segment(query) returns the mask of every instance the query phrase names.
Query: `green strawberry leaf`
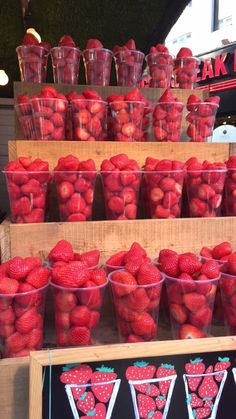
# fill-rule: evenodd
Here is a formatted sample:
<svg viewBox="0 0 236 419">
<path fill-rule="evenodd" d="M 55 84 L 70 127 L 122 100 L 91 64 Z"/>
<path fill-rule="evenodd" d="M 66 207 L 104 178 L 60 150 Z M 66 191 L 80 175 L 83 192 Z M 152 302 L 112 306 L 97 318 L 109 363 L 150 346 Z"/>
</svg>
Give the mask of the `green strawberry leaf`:
<svg viewBox="0 0 236 419">
<path fill-rule="evenodd" d="M 200 358 L 196 358 L 192 360 L 190 360 L 191 365 L 192 364 L 194 364 L 199 363 L 203 361 L 204 360 Z"/>
<path fill-rule="evenodd" d="M 151 386 L 152 385 L 148 384 L 147 392 L 145 393 L 149 394 L 151 391 Z"/>
<path fill-rule="evenodd" d="M 205 397 L 204 399 L 203 397 L 203 401 L 211 401 L 213 399 L 209 397 Z"/>
<path fill-rule="evenodd" d="M 154 414 L 156 412 L 152 411 L 148 413 L 148 418 L 151 418 Z"/>
<path fill-rule="evenodd" d="M 100 367 L 96 368 L 96 371 L 103 372 L 112 372 L 112 373 L 114 372 L 114 368 L 107 367 L 103 365 Z"/>
<path fill-rule="evenodd" d="M 229 362 L 230 358 L 229 360 L 229 357 L 223 357 L 225 358 L 218 357 L 218 361 L 221 362 Z"/>
<path fill-rule="evenodd" d="M 156 397 L 161 400 L 164 400 L 165 398 L 165 396 L 159 395 Z"/>
<path fill-rule="evenodd" d="M 85 391 L 79 398 L 79 400 L 84 400 L 86 398 L 87 392 Z"/>
<path fill-rule="evenodd" d="M 186 403 L 189 404 L 190 404 L 192 398 L 190 394 L 189 394 L 186 399 Z"/>
<path fill-rule="evenodd" d="M 192 413 L 194 418 L 196 418 L 196 410 L 194 409 L 193 408 Z"/>
<path fill-rule="evenodd" d="M 161 366 L 162 367 L 167 369 L 171 369 L 169 370 L 176 368 L 174 366 L 170 364 L 166 364 L 162 363 Z"/>
<path fill-rule="evenodd" d="M 91 417 L 95 415 L 96 413 L 96 409 L 93 410 L 89 412 L 87 412 L 87 416 Z"/>
<path fill-rule="evenodd" d="M 149 365 L 149 363 L 144 361 L 138 361 L 136 362 L 132 365 L 139 367 L 145 367 Z"/>
<path fill-rule="evenodd" d="M 214 406 L 215 405 L 211 405 L 210 408 L 210 410 L 213 410 Z"/>
<path fill-rule="evenodd" d="M 66 372 L 73 368 L 78 366 L 82 364 L 79 363 L 70 363 L 72 364 L 67 364 L 64 366 L 63 367 L 63 372 Z"/>
</svg>

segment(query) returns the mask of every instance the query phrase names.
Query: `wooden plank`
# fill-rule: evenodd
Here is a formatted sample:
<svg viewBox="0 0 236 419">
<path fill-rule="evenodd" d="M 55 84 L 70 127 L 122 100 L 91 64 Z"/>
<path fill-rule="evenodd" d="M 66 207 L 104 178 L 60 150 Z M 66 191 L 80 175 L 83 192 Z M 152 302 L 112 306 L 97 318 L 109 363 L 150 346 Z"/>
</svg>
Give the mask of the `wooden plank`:
<svg viewBox="0 0 236 419">
<path fill-rule="evenodd" d="M 236 245 L 236 217 L 203 218 L 159 220 L 111 221 L 103 221 L 64 223 L 54 223 L 15 225 L 10 225 L 10 248 L 12 257 L 18 255 L 23 257 L 30 256 L 46 256 L 52 247 L 61 239 L 66 239 L 70 241 L 75 249 L 81 251 L 90 250 L 96 248 L 100 249 L 101 253 L 102 263 L 113 253 L 122 249 L 127 249 L 135 240 L 144 246 L 150 256 L 155 257 L 162 248 L 171 248 L 181 252 L 186 251 L 192 251 L 199 252 L 203 245 L 210 246 L 226 240 L 232 242 L 234 248 Z M 24 237 L 24 246 L 22 246 L 22 237 Z"/>
<path fill-rule="evenodd" d="M 8 220 L 4 220 L 2 224 L 0 226 L 0 261 L 3 262 L 4 262 L 10 259 L 10 240 L 9 229 L 10 223 Z"/>
<path fill-rule="evenodd" d="M 235 155 L 236 155 L 236 143 L 230 143 L 229 154 L 230 156 Z"/>
<path fill-rule="evenodd" d="M 17 358 L 15 359 L 6 359 L 0 360 L 0 381 L 1 385 L 0 398 L 0 403 L 1 411 L 0 415 L 1 419 L 28 419 L 28 409 L 29 399 L 28 395 L 29 375 L 29 358 Z"/>
<path fill-rule="evenodd" d="M 59 157 L 65 156 L 69 154 L 73 154 L 77 156 L 82 160 L 90 158 L 94 159 L 98 170 L 104 158 L 109 158 L 114 155 L 125 152 L 130 158 L 135 158 L 142 167 L 147 156 L 152 156 L 161 159 L 174 159 L 184 161 L 193 156 L 195 156 L 200 160 L 219 161 L 223 161 L 227 159 L 229 155 L 229 144 L 225 143 L 152 143 L 141 143 L 137 142 L 125 143 L 125 148 L 123 142 L 97 142 L 91 143 L 87 142 L 65 141 L 52 142 L 40 141 L 20 141 L 9 141 L 8 145 L 9 151 L 9 160 L 14 160 L 23 155 L 35 158 L 42 158 L 48 161 L 51 169 L 55 167 Z"/>
</svg>

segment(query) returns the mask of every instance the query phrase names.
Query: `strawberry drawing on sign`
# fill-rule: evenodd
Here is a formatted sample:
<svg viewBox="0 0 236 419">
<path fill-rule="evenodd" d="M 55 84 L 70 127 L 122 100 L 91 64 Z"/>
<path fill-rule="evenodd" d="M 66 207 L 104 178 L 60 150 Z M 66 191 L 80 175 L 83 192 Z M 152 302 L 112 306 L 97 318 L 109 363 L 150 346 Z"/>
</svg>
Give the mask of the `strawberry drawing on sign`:
<svg viewBox="0 0 236 419">
<path fill-rule="evenodd" d="M 65 385 L 65 389 L 74 419 L 85 419 L 89 418 L 100 419 L 110 419 L 111 417 L 119 389 L 121 380 L 117 379 L 117 375 L 112 368 L 107 367 L 103 365 L 94 371 L 92 369 L 89 365 L 83 364 L 79 365 L 68 365 L 63 368 L 63 372 L 60 377 L 60 381 Z"/>
<path fill-rule="evenodd" d="M 135 419 L 165 419 L 167 416 L 175 383 L 177 376 L 173 365 L 166 364 L 162 364 L 156 371 L 156 367 L 143 361 L 139 361 L 128 367 L 126 371 L 126 377 L 129 383 L 134 411 Z M 153 378 L 155 374 L 157 378 Z M 167 376 L 169 380 L 165 380 Z"/>
<path fill-rule="evenodd" d="M 185 364 L 185 369 L 186 373 L 191 375 L 200 374 L 200 375 L 204 373 L 206 368 L 201 358 L 197 358 L 193 360 L 190 360 L 190 362 Z M 201 378 L 199 377 L 192 377 L 188 379 L 188 381 L 189 389 L 192 391 L 196 391 L 201 380 Z"/>
<path fill-rule="evenodd" d="M 228 357 L 223 358 L 219 357 L 218 358 L 218 362 L 215 364 L 214 369 L 215 372 L 219 371 L 223 371 L 228 369 L 231 365 L 231 363 Z M 221 380 L 223 376 L 220 373 L 219 375 L 214 378 L 218 381 L 222 381 Z"/>
<path fill-rule="evenodd" d="M 215 419 L 217 414 L 218 406 L 227 376 L 227 370 L 222 368 L 230 366 L 228 365 L 229 360 L 219 358 L 214 368 L 211 364 L 206 370 L 204 364 L 202 363 L 202 359 L 198 359 L 200 367 L 196 369 L 197 362 L 193 363 L 189 363 L 185 365 L 186 371 L 191 372 L 188 374 L 184 374 L 183 377 L 186 395 L 186 400 L 189 418 L 190 419 Z M 198 373 L 199 369 L 203 370 L 204 365 L 204 373 L 200 374 Z"/>
</svg>

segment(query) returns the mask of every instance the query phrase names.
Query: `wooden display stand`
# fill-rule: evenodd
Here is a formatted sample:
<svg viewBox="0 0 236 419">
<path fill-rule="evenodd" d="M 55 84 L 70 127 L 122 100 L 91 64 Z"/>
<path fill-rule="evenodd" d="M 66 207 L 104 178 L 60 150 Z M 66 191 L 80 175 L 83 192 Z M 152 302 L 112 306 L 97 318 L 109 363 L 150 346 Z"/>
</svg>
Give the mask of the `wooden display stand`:
<svg viewBox="0 0 236 419">
<path fill-rule="evenodd" d="M 58 240 L 63 239 L 69 240 L 75 248 L 86 250 L 97 248 L 101 250 L 102 262 L 110 255 L 118 250 L 125 249 L 129 247 L 133 241 L 137 241 L 144 246 L 150 256 L 155 257 L 161 248 L 172 248 L 180 252 L 187 251 L 194 251 L 198 252 L 203 245 L 213 245 L 221 241 L 230 240 L 236 248 L 236 217 L 195 219 L 149 220 L 121 221 L 100 221 L 67 223 L 55 222 L 40 224 L 13 225 L 6 221 L 0 230 L 1 256 L 3 261 L 15 256 L 45 256 Z M 210 161 L 225 161 L 234 150 L 229 144 L 159 143 L 126 143 L 124 149 L 124 144 L 116 142 L 94 143 L 72 142 L 74 141 L 61 142 L 27 141 L 9 141 L 9 160 L 14 160 L 23 155 L 35 158 L 39 157 L 49 161 L 50 169 L 54 168 L 59 157 L 69 154 L 77 155 L 81 160 L 90 158 L 94 159 L 98 170 L 103 159 L 125 151 L 128 156 L 137 160 L 139 164 L 143 165 L 147 156 L 180 160 L 184 161 L 190 157 L 195 156 L 202 160 L 206 159 Z M 0 394 L 1 419 L 28 419 L 28 372 L 29 358 L 20 359 L 5 359 L 0 361 L 0 382 L 3 383 Z M 210 350 L 212 344 L 226 345 L 236 349 L 235 337 L 225 337 L 219 341 L 210 339 L 202 340 L 201 349 Z M 41 85 L 24 83 L 15 83 L 15 96 L 27 92 L 31 94 L 39 92 Z M 105 97 L 115 91 L 124 92 L 130 89 L 117 87 L 101 88 L 95 88 Z M 55 85 L 57 90 L 65 93 L 73 89 L 81 92 L 86 86 Z M 156 100 L 161 94 L 160 89 L 143 89 L 144 94 Z M 178 97 L 185 102 L 191 91 L 178 91 Z M 176 349 L 177 353 L 185 346 L 185 342 L 178 341 Z M 16 138 L 20 138 L 21 133 L 17 122 L 16 127 Z M 201 98 L 205 93 L 196 91 Z M 190 349 L 193 351 L 197 350 L 197 346 Z M 167 348 L 170 343 L 165 343 Z"/>
</svg>

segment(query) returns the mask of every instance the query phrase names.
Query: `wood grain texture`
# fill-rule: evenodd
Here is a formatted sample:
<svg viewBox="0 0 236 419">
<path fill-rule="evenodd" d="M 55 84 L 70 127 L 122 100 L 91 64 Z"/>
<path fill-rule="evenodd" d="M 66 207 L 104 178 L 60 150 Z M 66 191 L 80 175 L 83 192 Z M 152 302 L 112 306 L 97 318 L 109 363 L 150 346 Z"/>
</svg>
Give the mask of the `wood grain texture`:
<svg viewBox="0 0 236 419">
<path fill-rule="evenodd" d="M 218 243 L 226 240 L 232 242 L 234 247 L 236 247 L 236 217 L 225 217 L 223 218 L 181 219 L 159 220 L 111 221 L 77 222 L 71 223 L 54 223 L 15 225 L 10 225 L 10 242 L 11 256 L 46 256 L 50 250 L 59 240 L 64 239 L 70 241 L 75 249 L 81 251 L 90 250 L 96 248 L 100 249 L 101 253 L 101 262 L 104 262 L 108 256 L 122 249 L 127 249 L 134 241 L 138 241 L 147 250 L 148 254 L 152 257 L 156 256 L 159 251 L 164 248 L 171 248 L 181 252 L 186 251 L 192 251 L 199 252 L 202 246 L 212 246 Z M 24 246 L 22 246 L 22 238 L 24 238 Z"/>
<path fill-rule="evenodd" d="M 236 155 L 236 143 L 232 143 L 228 144 L 230 145 L 229 151 L 229 155 L 232 156 L 232 155 Z"/>
<path fill-rule="evenodd" d="M 104 159 L 120 153 L 125 152 L 129 157 L 137 160 L 140 166 L 143 165 L 147 156 L 151 156 L 161 159 L 172 159 L 184 161 L 193 156 L 195 156 L 200 160 L 219 161 L 223 161 L 227 159 L 229 155 L 229 144 L 221 143 L 166 143 L 140 143 L 136 142 L 126 143 L 118 142 L 87 142 L 65 141 L 50 142 L 42 141 L 31 141 L 19 140 L 17 141 L 9 141 L 8 146 L 9 156 L 9 160 L 14 160 L 23 155 L 35 158 L 42 158 L 48 161 L 51 169 L 55 167 L 59 158 L 69 154 L 73 154 L 77 156 L 82 160 L 90 158 L 94 159 L 97 169 L 99 169 L 102 161 Z"/>
<path fill-rule="evenodd" d="M 6 261 L 10 258 L 10 245 L 9 241 L 10 237 L 9 232 L 9 228 L 10 224 L 8 220 L 4 220 L 0 226 L 0 262 L 2 263 Z"/>
</svg>

